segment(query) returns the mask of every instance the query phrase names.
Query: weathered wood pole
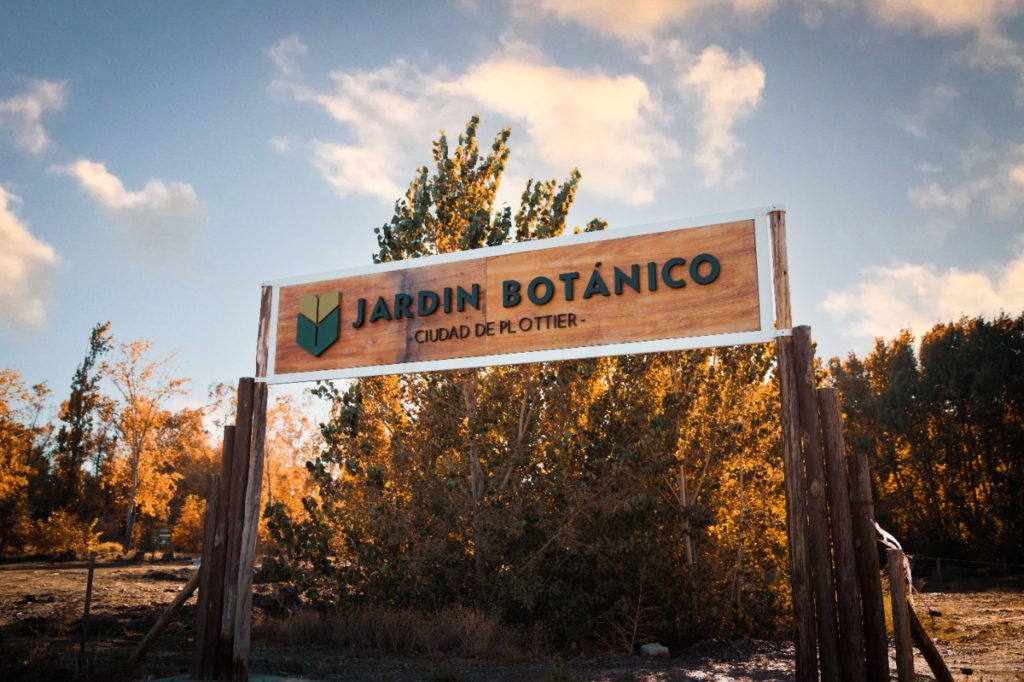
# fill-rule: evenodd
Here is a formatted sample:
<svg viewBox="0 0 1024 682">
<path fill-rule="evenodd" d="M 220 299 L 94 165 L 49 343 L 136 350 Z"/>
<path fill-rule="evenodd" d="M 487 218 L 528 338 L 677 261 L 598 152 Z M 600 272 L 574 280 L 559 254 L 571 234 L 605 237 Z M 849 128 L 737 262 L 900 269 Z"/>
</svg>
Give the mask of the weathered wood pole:
<svg viewBox="0 0 1024 682">
<path fill-rule="evenodd" d="M 194 646 L 191 676 L 196 679 L 202 679 L 207 628 L 210 620 L 210 589 L 213 581 L 212 570 L 218 496 L 219 478 L 215 473 L 207 476 L 206 505 L 204 520 L 204 529 L 200 560 L 198 595 L 194 624 Z"/>
<path fill-rule="evenodd" d="M 781 335 L 776 341 L 777 370 L 780 394 L 784 479 L 786 506 L 787 538 L 795 631 L 796 677 L 799 682 L 815 682 L 818 677 L 814 615 L 807 550 L 807 526 L 805 481 L 801 454 L 796 382 L 792 339 Z M 792 327 L 792 321 L 786 240 L 785 211 L 771 211 L 769 217 L 771 234 L 776 327 L 784 330 Z"/>
<path fill-rule="evenodd" d="M 825 457 L 825 464 L 834 556 L 842 679 L 846 682 L 862 682 L 866 677 L 861 599 L 854 546 L 852 517 L 845 461 L 846 457 L 839 394 L 837 388 L 822 388 L 817 391 Z"/>
<path fill-rule="evenodd" d="M 273 290 L 271 286 L 263 285 L 261 289 L 260 309 L 258 322 L 255 376 L 261 378 L 266 377 L 268 371 L 269 359 L 270 326 L 273 300 L 272 295 Z"/>
<path fill-rule="evenodd" d="M 914 670 L 912 640 L 909 615 L 909 605 L 907 599 L 907 586 L 903 551 L 890 548 L 887 552 L 887 567 L 890 587 L 891 605 L 897 668 L 897 675 L 899 682 L 911 682 L 915 679 Z"/>
<path fill-rule="evenodd" d="M 247 377 L 238 381 L 235 433 L 227 503 L 227 531 L 225 547 L 226 560 L 223 574 L 224 590 L 217 658 L 217 679 L 226 680 L 231 678 L 232 661 L 238 596 L 238 573 L 242 540 L 243 508 L 248 475 L 254 393 L 254 379 Z"/>
<path fill-rule="evenodd" d="M 888 652 L 878 549 L 877 545 L 869 466 L 866 453 L 850 453 L 847 458 L 850 488 L 852 517 L 854 534 L 854 546 L 861 597 L 866 663 L 866 682 L 888 682 L 890 678 Z"/>
<path fill-rule="evenodd" d="M 792 323 L 791 296 L 788 265 L 787 238 L 785 215 L 785 210 L 770 211 L 768 215 L 772 246 L 773 282 L 775 297 L 775 316 L 777 329 L 791 329 Z"/>
<path fill-rule="evenodd" d="M 829 535 L 829 518 L 827 506 L 822 443 L 815 384 L 811 332 L 809 326 L 800 326 L 793 329 L 793 342 L 801 436 L 807 484 L 811 576 L 822 679 L 826 682 L 839 682 L 840 668 L 834 580 Z"/>
<path fill-rule="evenodd" d="M 204 639 L 201 645 L 197 640 L 197 646 L 202 646 L 202 673 L 198 678 L 206 680 L 213 679 L 217 676 L 221 620 L 224 595 L 224 572 L 227 558 L 226 553 L 228 518 L 229 483 L 234 454 L 235 425 L 226 425 L 223 432 L 221 465 L 217 488 L 218 503 L 215 512 L 214 536 L 211 548 L 209 598 Z"/>
<path fill-rule="evenodd" d="M 261 511 L 260 505 L 265 451 L 266 418 L 268 395 L 268 385 L 259 381 L 256 385 L 251 415 L 251 433 L 247 477 L 242 515 L 241 540 L 237 578 L 237 600 L 234 627 L 231 676 L 237 682 L 247 682 L 250 648 L 252 595 L 252 572 L 254 565 L 257 533 Z M 272 305 L 272 287 L 262 286 L 258 324 L 255 376 L 261 378 L 266 377 L 268 368 L 271 309 Z"/>
<path fill-rule="evenodd" d="M 953 678 L 939 651 L 923 626 L 914 609 L 909 607 L 909 618 L 911 634 L 915 644 L 921 652 L 938 682 L 953 682 Z"/>
<path fill-rule="evenodd" d="M 805 483 L 799 436 L 799 417 L 796 401 L 796 380 L 793 365 L 792 338 L 782 337 L 776 341 L 782 420 L 784 485 L 786 493 L 787 542 L 790 561 L 790 578 L 796 635 L 797 681 L 812 682 L 818 679 L 816 647 L 817 636 L 814 618 L 813 598 L 811 593 L 809 556 L 807 552 L 808 538 Z"/>
<path fill-rule="evenodd" d="M 268 391 L 267 384 L 262 382 L 255 385 L 253 410 L 251 446 L 241 532 L 241 546 L 238 571 L 237 598 L 232 658 L 232 680 L 247 681 L 250 644 L 252 597 L 252 582 L 256 542 L 261 510 L 260 504 L 265 448 L 266 415 Z"/>
</svg>

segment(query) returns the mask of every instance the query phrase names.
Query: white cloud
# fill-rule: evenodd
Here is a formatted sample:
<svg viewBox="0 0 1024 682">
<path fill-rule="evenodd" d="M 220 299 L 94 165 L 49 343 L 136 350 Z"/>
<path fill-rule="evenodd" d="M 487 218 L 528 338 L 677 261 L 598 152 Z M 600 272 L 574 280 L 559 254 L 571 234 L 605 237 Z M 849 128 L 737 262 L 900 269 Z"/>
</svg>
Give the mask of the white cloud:
<svg viewBox="0 0 1024 682">
<path fill-rule="evenodd" d="M 312 140 L 307 145 L 310 158 L 327 182 L 342 194 L 357 193 L 375 197 L 387 202 L 397 199 L 415 162 L 422 163 L 425 140 L 431 139 L 447 123 L 463 124 L 466 114 L 450 115 L 456 107 L 456 98 L 444 99 L 439 91 L 440 81 L 400 60 L 380 69 L 331 73 L 333 89 L 320 91 L 307 84 L 296 59 L 306 52 L 306 46 L 293 35 L 271 48 L 271 57 L 278 68 L 272 87 L 287 93 L 298 101 L 317 105 L 335 120 L 344 125 L 350 142 Z M 465 102 L 458 100 L 462 110 L 468 112 Z M 408 150 L 421 152 L 413 157 Z"/>
<path fill-rule="evenodd" d="M 961 153 L 961 168 L 963 177 L 961 181 L 946 185 L 933 182 L 913 188 L 908 193 L 909 199 L 921 209 L 931 211 L 951 211 L 962 215 L 978 204 L 982 205 L 994 216 L 1004 218 L 1012 216 L 1024 203 L 1024 144 L 1012 144 L 1005 147 L 994 148 L 972 147 Z"/>
<path fill-rule="evenodd" d="M 646 42 L 674 27 L 713 12 L 729 11 L 733 16 L 743 17 L 752 16 L 773 8 L 776 4 L 776 0 L 644 0 L 640 2 L 624 2 L 620 0 L 543 0 L 540 4 L 540 10 L 554 16 L 562 21 L 576 23 L 590 30 L 630 42 Z M 538 8 L 533 2 L 518 2 L 517 7 L 520 14 L 535 14 Z"/>
<path fill-rule="evenodd" d="M 565 69 L 547 63 L 535 49 L 519 44 L 507 45 L 490 58 L 460 74 L 426 73 L 401 60 L 376 70 L 331 73 L 334 88 L 324 93 L 310 86 L 295 65 L 294 57 L 306 51 L 301 42 L 288 38 L 271 49 L 272 59 L 279 65 L 273 85 L 298 100 L 316 104 L 345 126 L 350 142 L 314 140 L 309 144 L 311 159 L 328 182 L 342 193 L 359 193 L 390 201 L 398 198 L 416 162 L 421 163 L 425 145 L 440 129 L 459 130 L 471 113 L 494 112 L 526 132 L 529 139 L 516 145 L 516 156 L 520 159 L 534 154 L 542 165 L 539 174 L 564 176 L 574 164 L 583 172 L 585 187 L 634 204 L 652 200 L 654 190 L 664 182 L 661 161 L 678 154 L 677 145 L 661 131 L 662 115 L 644 81 L 634 76 L 611 76 L 599 72 Z"/>
<path fill-rule="evenodd" d="M 911 108 L 907 111 L 899 115 L 899 122 L 904 131 L 910 135 L 919 139 L 928 139 L 932 122 L 949 108 L 960 96 L 958 91 L 950 85 L 945 84 L 928 87 L 921 90 Z"/>
<path fill-rule="evenodd" d="M 872 13 L 884 24 L 902 28 L 915 28 L 931 33 L 950 33 L 969 32 L 986 33 L 995 30 L 1002 21 L 1024 11 L 1024 2 L 1020 0 L 869 0 L 867 4 Z"/>
<path fill-rule="evenodd" d="M 298 63 L 299 59 L 306 54 L 308 49 L 298 36 L 293 34 L 279 41 L 269 51 L 269 56 L 274 63 L 281 77 L 279 82 L 286 85 L 289 79 L 294 79 L 301 76 L 301 68 Z"/>
<path fill-rule="evenodd" d="M 373 70 L 331 73 L 333 88 L 324 92 L 308 84 L 300 63 L 308 49 L 298 36 L 292 35 L 276 43 L 268 52 L 276 68 L 271 87 L 299 101 L 318 105 L 331 117 L 345 126 L 350 142 L 311 140 L 306 145 L 310 159 L 327 182 L 341 194 L 355 193 L 374 197 L 389 202 L 397 199 L 401 192 L 402 175 L 410 170 L 407 151 L 412 144 L 420 152 L 424 141 L 437 134 L 440 108 L 434 95 L 434 79 L 398 59 L 387 67 Z M 287 149 L 294 149 L 301 144 L 289 135 Z"/>
<path fill-rule="evenodd" d="M 729 167 L 729 163 L 738 151 L 741 145 L 734 132 L 737 123 L 751 115 L 761 101 L 761 94 L 765 86 L 765 70 L 762 64 L 743 52 L 736 56 L 731 56 L 719 46 L 714 45 L 705 49 L 690 69 L 680 78 L 679 85 L 683 92 L 693 92 L 700 99 L 699 139 L 695 162 L 704 172 L 704 185 L 711 186 L 732 182 L 741 177 L 741 171 Z"/>
<path fill-rule="evenodd" d="M 272 148 L 279 153 L 286 155 L 295 152 L 296 142 L 295 137 L 288 135 L 285 136 L 272 136 L 269 141 Z"/>
<path fill-rule="evenodd" d="M 28 91 L 5 100 L 0 100 L 0 130 L 6 130 L 13 136 L 16 143 L 30 153 L 37 154 L 45 150 L 51 143 L 41 121 L 43 115 L 48 111 L 62 109 L 65 98 L 65 83 L 34 79 L 31 83 Z"/>
<path fill-rule="evenodd" d="M 963 315 L 992 317 L 1002 312 L 1017 314 L 1024 309 L 1024 253 L 1020 253 L 1008 263 L 989 272 L 961 270 L 955 267 L 942 270 L 934 265 L 901 263 L 890 267 L 869 267 L 861 270 L 862 282 L 841 291 L 829 291 L 821 306 L 852 334 L 870 338 L 879 336 L 890 337 L 908 327 L 919 338 L 936 323 L 956 319 Z"/>
<path fill-rule="evenodd" d="M 314 141 L 311 144 L 313 162 L 326 181 L 342 193 L 353 193 L 376 197 L 386 202 L 396 200 L 403 192 L 399 184 L 400 160 L 401 153 L 396 150 L 388 149 L 389 145 L 378 147 L 366 144 L 362 145 L 345 145 Z"/>
<path fill-rule="evenodd" d="M 166 183 L 160 180 L 150 179 L 140 191 L 128 191 L 121 180 L 108 171 L 105 164 L 85 159 L 79 159 L 71 164 L 55 167 L 58 171 L 76 178 L 82 186 L 99 205 L 114 213 L 135 211 L 161 213 L 178 215 L 190 213 L 197 208 L 198 202 L 193 188 L 186 183 L 174 182 Z"/>
<path fill-rule="evenodd" d="M 1005 35 L 1003 30 L 1005 21 L 1024 13 L 1024 0 L 868 0 L 869 11 L 884 25 L 899 29 L 916 29 L 928 34 L 942 34 L 949 35 L 966 34 L 972 36 L 971 43 L 957 56 L 970 67 L 988 70 L 1007 68 L 1017 71 L 1019 80 L 1017 95 L 1018 102 L 1024 105 L 1024 51 L 1018 43 Z"/>
<path fill-rule="evenodd" d="M 992 32 L 978 35 L 958 57 L 970 67 L 987 71 L 999 69 L 1012 69 L 1018 73 L 1018 83 L 1016 91 L 1016 100 L 1019 105 L 1024 106 L 1024 51 L 1019 44 L 1001 34 Z"/>
<path fill-rule="evenodd" d="M 965 213 L 977 196 L 981 185 L 976 180 L 947 189 L 934 182 L 914 188 L 908 191 L 908 196 L 912 202 L 920 208 L 926 210 L 943 210 L 948 209 L 960 214 Z"/>
<path fill-rule="evenodd" d="M 795 4 L 799 7 L 800 15 L 806 27 L 813 29 L 817 28 L 825 22 L 827 12 L 836 11 L 844 12 L 857 6 L 862 0 L 796 0 Z"/>
<path fill-rule="evenodd" d="M 46 310 L 45 296 L 57 257 L 53 248 L 32 235 L 26 223 L 20 220 L 14 212 L 14 206 L 20 203 L 20 199 L 0 185 L 0 243 L 3 247 L 0 251 L 0 321 L 6 324 L 36 326 L 45 322 Z"/>
<path fill-rule="evenodd" d="M 121 179 L 111 173 L 103 163 L 82 158 L 64 166 L 55 166 L 50 170 L 73 177 L 95 202 L 111 216 L 132 228 L 135 235 L 147 243 L 162 244 L 174 243 L 183 236 L 197 219 L 199 211 L 199 203 L 192 185 L 180 182 L 167 182 L 156 179 L 149 179 L 140 190 L 132 191 L 127 189 Z"/>
<path fill-rule="evenodd" d="M 479 64 L 445 87 L 450 91 L 466 95 L 474 102 L 524 125 L 538 154 L 550 169 L 561 169 L 562 174 L 574 165 L 579 167 L 588 188 L 629 203 L 648 203 L 654 199 L 654 191 L 664 182 L 662 162 L 678 156 L 678 146 L 660 130 L 659 123 L 663 116 L 644 81 L 633 75 L 611 76 L 601 73 L 562 68 L 546 63 L 539 55 L 519 45 Z"/>
</svg>

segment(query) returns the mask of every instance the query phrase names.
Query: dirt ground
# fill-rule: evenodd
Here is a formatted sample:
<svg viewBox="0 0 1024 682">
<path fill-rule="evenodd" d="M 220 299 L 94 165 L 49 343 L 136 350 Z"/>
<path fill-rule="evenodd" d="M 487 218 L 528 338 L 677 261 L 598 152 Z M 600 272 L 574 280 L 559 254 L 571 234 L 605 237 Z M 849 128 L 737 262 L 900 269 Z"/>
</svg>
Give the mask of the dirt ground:
<svg viewBox="0 0 1024 682">
<path fill-rule="evenodd" d="M 92 612 L 86 632 L 85 657 L 78 658 L 87 568 L 83 563 L 53 564 L 28 563 L 0 565 L 0 680 L 141 679 L 148 675 L 169 676 L 187 672 L 191 655 L 192 599 L 152 650 L 139 671 L 125 671 L 123 665 L 131 651 L 192 574 L 190 559 L 172 562 L 98 565 L 95 573 Z M 426 657 L 379 656 L 371 652 L 322 647 L 280 647 L 268 642 L 255 641 L 251 670 L 256 673 L 299 676 L 325 680 L 488 680 L 511 682 L 542 680 L 644 681 L 693 680 L 789 680 L 793 678 L 793 648 L 789 642 L 742 640 L 734 642 L 706 642 L 674 654 L 670 660 L 644 660 L 634 656 L 593 659 L 514 661 L 467 660 Z M 963 592 L 945 584 L 941 590 L 916 595 L 917 609 L 927 630 L 934 636 L 956 680 L 1024 681 L 1024 590 L 990 585 Z M 919 656 L 916 661 L 919 679 L 930 679 L 926 664 Z"/>
</svg>

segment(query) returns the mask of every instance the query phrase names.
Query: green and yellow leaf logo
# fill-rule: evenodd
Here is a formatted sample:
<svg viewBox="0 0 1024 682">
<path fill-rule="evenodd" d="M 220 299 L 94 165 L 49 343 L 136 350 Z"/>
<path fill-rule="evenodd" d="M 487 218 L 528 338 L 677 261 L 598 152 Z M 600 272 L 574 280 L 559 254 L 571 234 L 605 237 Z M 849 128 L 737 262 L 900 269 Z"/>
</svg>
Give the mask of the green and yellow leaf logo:
<svg viewBox="0 0 1024 682">
<path fill-rule="evenodd" d="M 296 340 L 297 345 L 315 356 L 319 356 L 338 339 L 340 327 L 340 306 L 341 294 L 337 292 L 299 297 L 298 310 Z"/>
</svg>

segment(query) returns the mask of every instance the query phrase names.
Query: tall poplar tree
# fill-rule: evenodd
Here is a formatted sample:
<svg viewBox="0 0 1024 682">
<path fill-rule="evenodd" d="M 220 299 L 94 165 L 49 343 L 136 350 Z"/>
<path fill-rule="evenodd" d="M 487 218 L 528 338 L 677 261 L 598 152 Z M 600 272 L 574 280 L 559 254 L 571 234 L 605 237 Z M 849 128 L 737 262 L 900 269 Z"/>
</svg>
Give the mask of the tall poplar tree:
<svg viewBox="0 0 1024 682">
<path fill-rule="evenodd" d="M 487 155 L 482 155 L 477 140 L 479 117 L 472 116 L 453 153 L 443 132 L 433 146 L 434 173 L 425 166 L 418 170 L 404 197 L 396 202 L 393 216 L 389 222 L 375 231 L 379 248 L 373 259 L 378 263 L 504 244 L 510 241 L 522 242 L 558 236 L 565 231 L 567 216 L 582 177 L 574 168 L 565 182 L 527 180 L 514 220 L 509 206 L 495 211 L 494 203 L 509 155 L 510 129 L 503 129 L 496 136 Z M 485 604 L 488 539 L 484 520 L 486 499 L 491 486 L 482 434 L 479 400 L 485 370 L 471 370 L 425 378 L 434 396 L 445 395 L 445 405 L 454 403 L 455 411 L 448 413 L 461 419 L 464 425 L 460 450 L 465 458 L 462 467 L 467 479 L 465 490 L 470 511 L 471 532 L 469 538 L 474 568 L 474 589 L 478 604 Z M 607 223 L 596 218 L 587 225 L 587 231 L 603 230 Z M 524 371 L 512 370 L 518 376 L 525 378 Z"/>
<path fill-rule="evenodd" d="M 85 491 L 83 466 L 92 459 L 93 470 L 98 471 L 101 464 L 100 460 L 109 449 L 111 445 L 106 426 L 109 415 L 110 401 L 104 397 L 100 389 L 102 376 L 100 358 L 111 349 L 110 322 L 96 324 L 90 334 L 88 352 L 76 371 L 72 380 L 70 396 L 61 406 L 59 417 L 62 423 L 56 435 L 54 453 L 55 506 L 76 511 L 83 501 Z"/>
</svg>

